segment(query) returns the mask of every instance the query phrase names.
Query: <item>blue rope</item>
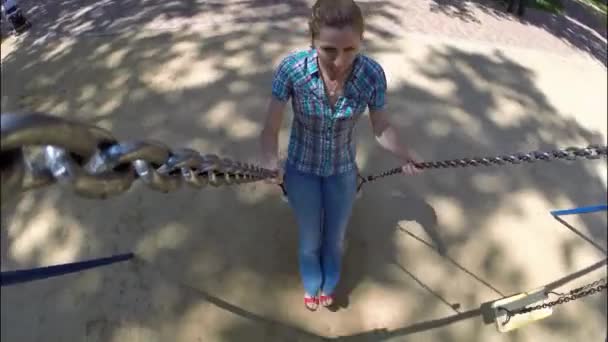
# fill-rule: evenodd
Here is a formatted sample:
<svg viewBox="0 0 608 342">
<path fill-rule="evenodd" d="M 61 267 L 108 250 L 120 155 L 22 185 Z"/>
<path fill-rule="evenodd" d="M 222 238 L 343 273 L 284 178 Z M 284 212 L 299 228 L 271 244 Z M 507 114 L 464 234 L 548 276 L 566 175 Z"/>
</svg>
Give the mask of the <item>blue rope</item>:
<svg viewBox="0 0 608 342">
<path fill-rule="evenodd" d="M 2 272 L 0 274 L 0 286 L 6 286 L 59 276 L 62 275 L 79 272 L 84 270 L 120 262 L 134 258 L 134 253 L 126 253 L 103 258 L 93 259 L 85 261 L 56 265 L 30 269 Z M 578 214 L 589 213 L 608 210 L 608 205 L 597 205 L 571 209 L 550 211 L 553 216 L 557 216 Z"/>
<path fill-rule="evenodd" d="M 608 205 L 598 205 L 594 206 L 589 206 L 570 209 L 562 210 L 555 210 L 550 212 L 554 216 L 570 215 L 577 214 L 589 213 L 601 211 L 607 211 L 608 209 Z"/>
<path fill-rule="evenodd" d="M 104 258 L 93 259 L 85 261 L 63 264 L 43 267 L 30 269 L 2 272 L 1 271 L 0 280 L 0 286 L 6 286 L 48 278 L 77 272 L 88 269 L 128 260 L 134 257 L 134 253 L 127 253 Z"/>
</svg>

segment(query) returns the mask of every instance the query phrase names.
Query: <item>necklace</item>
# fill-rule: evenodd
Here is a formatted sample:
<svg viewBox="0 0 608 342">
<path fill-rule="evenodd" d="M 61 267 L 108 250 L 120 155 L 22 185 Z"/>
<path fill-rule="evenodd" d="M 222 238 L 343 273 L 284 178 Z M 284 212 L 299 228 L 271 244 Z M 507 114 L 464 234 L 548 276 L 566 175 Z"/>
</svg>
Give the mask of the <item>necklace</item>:
<svg viewBox="0 0 608 342">
<path fill-rule="evenodd" d="M 338 91 L 339 83 L 338 79 L 334 81 L 330 80 L 326 80 L 327 84 L 328 91 L 330 96 L 335 96 Z"/>
<path fill-rule="evenodd" d="M 352 66 L 347 70 L 336 77 L 332 81 L 327 75 L 324 71 L 323 67 L 320 66 L 322 77 L 324 81 L 325 87 L 330 97 L 334 97 L 337 95 L 339 95 L 342 90 L 341 87 L 341 82 L 345 81 L 346 77 L 350 72 L 352 70 Z"/>
</svg>

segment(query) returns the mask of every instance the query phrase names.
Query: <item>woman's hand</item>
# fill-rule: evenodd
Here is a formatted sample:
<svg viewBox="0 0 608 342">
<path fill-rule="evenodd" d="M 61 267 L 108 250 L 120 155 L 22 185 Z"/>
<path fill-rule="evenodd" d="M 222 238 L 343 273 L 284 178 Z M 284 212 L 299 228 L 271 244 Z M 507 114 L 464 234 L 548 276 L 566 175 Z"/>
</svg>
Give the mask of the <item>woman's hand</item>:
<svg viewBox="0 0 608 342">
<path fill-rule="evenodd" d="M 402 166 L 402 170 L 405 175 L 410 176 L 417 175 L 424 171 L 414 165 L 417 164 L 421 163 L 421 162 L 418 156 L 412 152 L 409 152 L 409 158 L 405 161 L 405 165 Z"/>
<path fill-rule="evenodd" d="M 283 179 L 284 171 L 277 161 L 279 159 L 273 159 L 275 160 L 270 160 L 262 161 L 261 166 L 263 168 L 269 170 L 274 173 L 274 177 L 270 177 L 265 179 L 264 182 L 268 183 L 269 184 L 281 184 L 283 183 Z"/>
</svg>

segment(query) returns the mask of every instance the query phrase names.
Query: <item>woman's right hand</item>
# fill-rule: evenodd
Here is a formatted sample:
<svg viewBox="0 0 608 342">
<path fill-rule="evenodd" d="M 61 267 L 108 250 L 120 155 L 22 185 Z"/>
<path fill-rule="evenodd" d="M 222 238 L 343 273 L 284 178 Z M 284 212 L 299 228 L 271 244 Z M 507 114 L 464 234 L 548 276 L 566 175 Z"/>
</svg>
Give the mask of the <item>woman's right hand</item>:
<svg viewBox="0 0 608 342">
<path fill-rule="evenodd" d="M 270 177 L 265 179 L 264 182 L 268 183 L 269 184 L 282 184 L 283 182 L 283 176 L 284 172 L 282 167 L 279 164 L 278 159 L 274 159 L 274 161 L 263 160 L 261 164 L 261 167 L 268 170 L 272 171 L 274 173 L 274 177 Z"/>
</svg>

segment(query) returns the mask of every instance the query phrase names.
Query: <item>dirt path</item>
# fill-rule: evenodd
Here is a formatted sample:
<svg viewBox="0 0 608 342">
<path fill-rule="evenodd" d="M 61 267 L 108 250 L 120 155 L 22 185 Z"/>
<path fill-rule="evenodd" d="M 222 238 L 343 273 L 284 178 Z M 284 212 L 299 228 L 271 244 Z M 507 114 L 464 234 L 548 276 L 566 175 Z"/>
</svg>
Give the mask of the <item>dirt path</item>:
<svg viewBox="0 0 608 342">
<path fill-rule="evenodd" d="M 550 317 L 507 336 L 482 320 L 481 303 L 545 284 L 601 261 L 606 256 L 548 215 L 549 210 L 606 202 L 606 162 L 596 162 L 537 164 L 508 168 L 484 168 L 429 172 L 414 180 L 395 176 L 364 189 L 350 226 L 341 293 L 344 306 L 340 311 L 309 313 L 303 308 L 297 266 L 295 226 L 290 211 L 277 195 L 279 190 L 262 184 L 198 191 L 186 189 L 163 195 L 136 185 L 125 195 L 106 201 L 84 200 L 56 186 L 27 195 L 2 212 L 2 271 L 82 260 L 134 250 L 137 260 L 78 274 L 1 289 L 2 341 L 68 340 L 73 341 L 310 341 L 332 338 L 350 341 L 596 341 L 606 337 L 606 294 L 563 305 Z M 2 43 L 2 110 L 37 110 L 86 120 L 111 130 L 120 139 L 143 137 L 253 162 L 273 66 L 287 51 L 307 46 L 304 21 L 307 2 L 232 1 L 153 4 L 147 1 L 101 2 L 64 1 L 62 7 L 29 7 L 39 24 L 27 37 Z M 365 10 L 371 13 L 366 51 L 384 64 L 389 79 L 391 115 L 410 144 L 426 159 L 433 160 L 607 142 L 606 68 L 571 47 L 551 48 L 549 44 L 564 44 L 545 30 L 507 20 L 482 9 L 474 14 L 482 23 L 467 22 L 429 6 L 448 2 L 420 1 L 406 7 L 395 2 L 369 1 Z M 366 120 L 358 128 L 360 166 L 365 174 L 394 166 L 394 160 L 374 143 Z M 506 34 L 495 41 L 474 36 L 472 27 L 489 27 L 489 20 L 519 28 L 529 37 L 547 37 L 532 48 Z M 567 219 L 574 228 L 606 248 L 606 216 L 593 214 Z M 557 290 L 566 290 L 606 275 L 605 265 Z M 429 18 L 444 18 L 434 32 L 407 28 L 418 21 L 430 30 Z M 280 136 L 285 147 L 289 119 Z M 414 14 L 426 8 L 426 21 Z M 401 21 L 408 10 L 412 21 Z"/>
</svg>

